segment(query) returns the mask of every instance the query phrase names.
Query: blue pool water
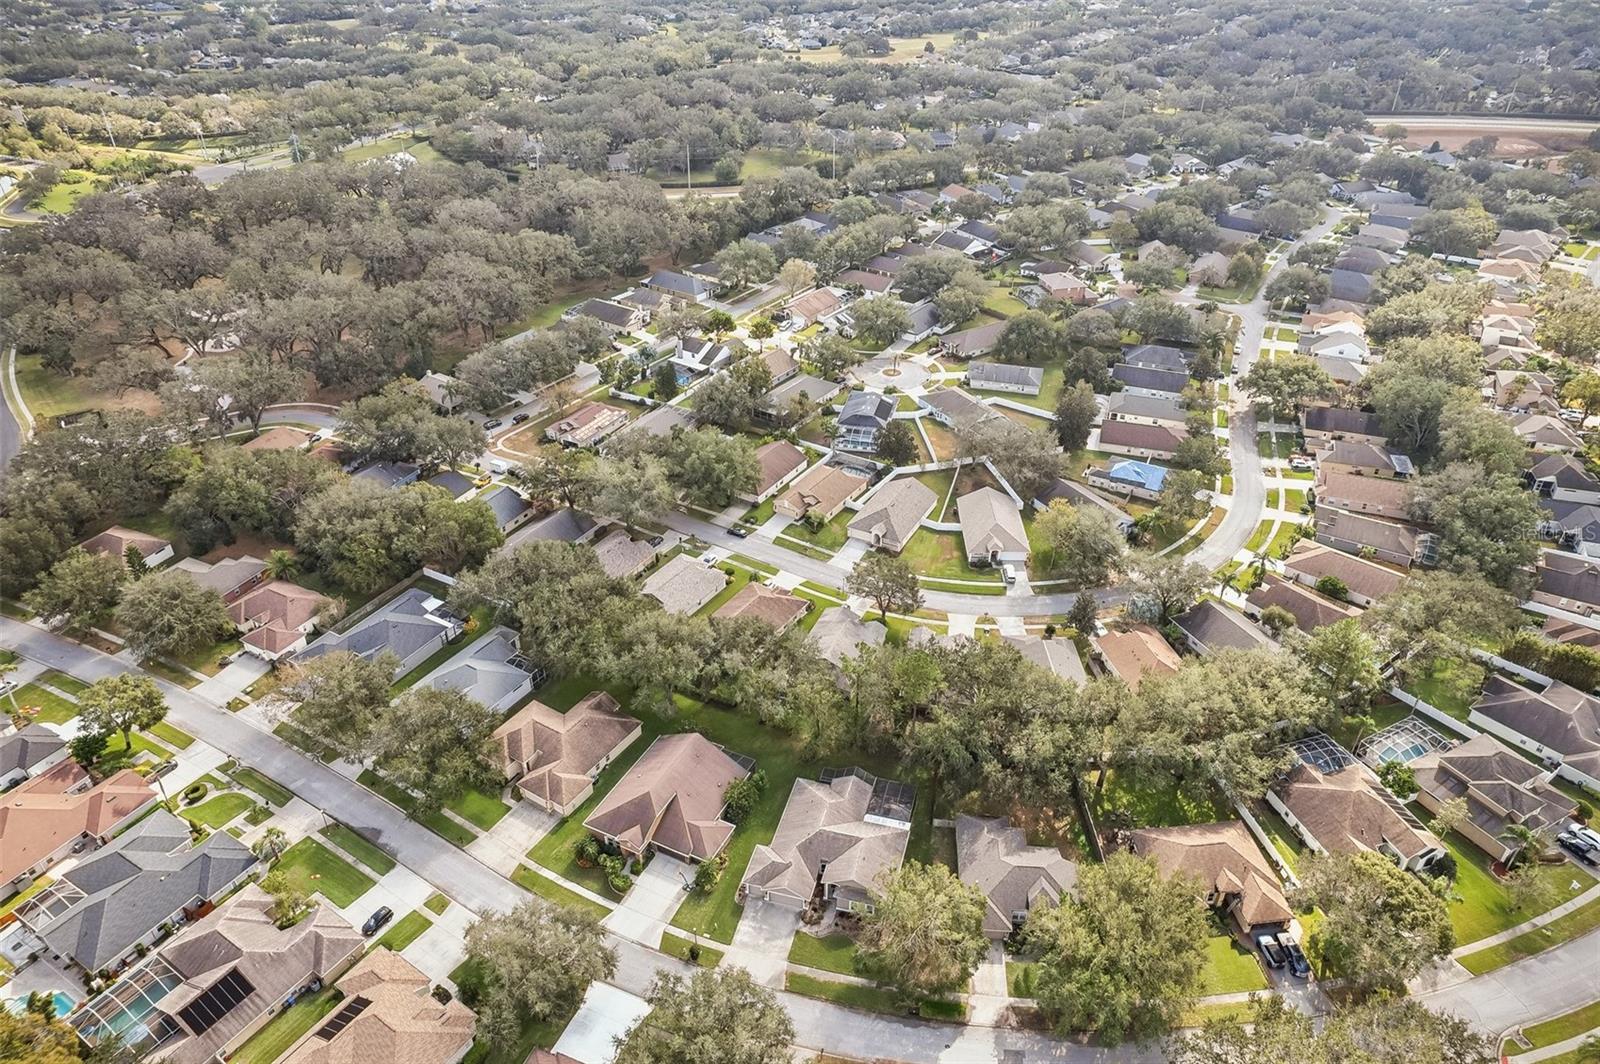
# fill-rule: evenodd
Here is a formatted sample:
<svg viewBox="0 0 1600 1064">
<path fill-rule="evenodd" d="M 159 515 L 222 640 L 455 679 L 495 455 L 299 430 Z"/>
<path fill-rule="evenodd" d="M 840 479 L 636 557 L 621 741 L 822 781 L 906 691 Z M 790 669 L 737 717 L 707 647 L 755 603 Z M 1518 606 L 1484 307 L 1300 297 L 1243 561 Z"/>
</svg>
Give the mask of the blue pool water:
<svg viewBox="0 0 1600 1064">
<path fill-rule="evenodd" d="M 58 1018 L 65 1017 L 74 1008 L 75 1000 L 71 995 L 58 991 L 53 994 L 55 1014 Z M 27 1000 L 24 996 L 7 1000 L 7 1006 L 10 1011 L 19 1015 L 26 1009 Z"/>
</svg>

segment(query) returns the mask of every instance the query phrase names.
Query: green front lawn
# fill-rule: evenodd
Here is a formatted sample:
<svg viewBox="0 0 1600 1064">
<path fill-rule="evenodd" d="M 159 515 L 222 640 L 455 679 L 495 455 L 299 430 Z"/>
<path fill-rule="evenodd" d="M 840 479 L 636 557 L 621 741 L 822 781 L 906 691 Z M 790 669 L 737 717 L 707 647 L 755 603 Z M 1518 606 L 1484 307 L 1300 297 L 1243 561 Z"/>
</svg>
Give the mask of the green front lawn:
<svg viewBox="0 0 1600 1064">
<path fill-rule="evenodd" d="M 419 816 L 416 812 L 416 798 L 402 788 L 383 778 L 369 768 L 359 774 L 357 782 L 369 788 L 402 809 L 417 822 L 427 827 L 454 844 L 463 847 L 477 838 L 476 833 L 447 816 L 441 810 Z"/>
<path fill-rule="evenodd" d="M 819 979 L 797 973 L 787 973 L 785 988 L 790 992 L 862 1010 L 903 1016 L 908 1014 L 896 992 L 883 988 L 852 983 L 842 983 Z M 962 1002 L 925 998 L 918 1001 L 918 1014 L 925 1019 L 959 1022 L 965 1019 L 966 1009 Z"/>
<path fill-rule="evenodd" d="M 1255 960 L 1255 955 L 1237 942 L 1230 934 L 1220 932 L 1210 935 L 1206 941 L 1206 963 L 1201 973 L 1201 996 L 1236 993 L 1266 989 L 1268 984 L 1260 964 Z"/>
<path fill-rule="evenodd" d="M 235 764 L 232 768 L 225 767 L 222 771 L 241 785 L 255 792 L 264 800 L 274 806 L 286 806 L 293 798 L 292 793 L 266 776 L 251 768 Z"/>
<path fill-rule="evenodd" d="M 287 849 L 276 863 L 273 870 L 284 872 L 291 882 L 308 894 L 321 893 L 336 906 L 343 908 L 352 904 L 374 886 L 374 880 L 312 838 L 307 837 Z"/>
<path fill-rule="evenodd" d="M 497 796 L 485 794 L 475 789 L 470 789 L 446 803 L 446 808 L 484 831 L 491 829 L 510 811 L 510 807 Z"/>
<path fill-rule="evenodd" d="M 245 1042 L 229 1059 L 234 1064 L 273 1064 L 294 1043 L 331 1012 L 343 996 L 336 988 L 330 986 L 309 997 L 302 998 L 278 1015 Z"/>
<path fill-rule="evenodd" d="M 343 823 L 333 823 L 320 829 L 320 833 L 349 855 L 380 876 L 386 875 L 396 867 L 397 862 L 379 847 Z"/>
<path fill-rule="evenodd" d="M 847 525 L 857 512 L 847 508 L 843 509 L 814 533 L 805 521 L 794 521 L 783 530 L 783 535 L 797 539 L 829 552 L 835 552 L 844 546 L 848 539 Z"/>
<path fill-rule="evenodd" d="M 442 915 L 448 908 L 451 902 L 443 893 L 435 892 L 424 903 L 425 908 L 436 915 Z"/>
<path fill-rule="evenodd" d="M 1031 998 L 1035 997 L 1038 962 L 1007 960 L 1005 964 L 1008 992 L 1012 997 Z"/>
<path fill-rule="evenodd" d="M 1533 918 L 1585 891 L 1595 882 L 1593 877 L 1571 862 L 1538 866 L 1540 876 L 1548 882 L 1557 901 L 1549 907 L 1522 909 L 1515 908 L 1505 887 L 1493 875 L 1489 856 L 1458 832 L 1452 832 L 1441 840 L 1455 860 L 1457 872 L 1449 910 L 1458 946 L 1472 943 L 1499 933 Z M 1432 819 L 1421 806 L 1414 803 L 1408 807 L 1426 825 Z M 1577 890 L 1570 890 L 1570 884 L 1575 881 L 1581 884 Z"/>
<path fill-rule="evenodd" d="M 838 933 L 822 937 L 809 934 L 802 930 L 795 935 L 787 958 L 791 963 L 817 969 L 849 975 L 856 974 L 854 963 L 856 948 L 854 940 L 847 935 Z"/>
<path fill-rule="evenodd" d="M 520 887 L 560 906 L 589 912 L 597 918 L 604 918 L 612 910 L 556 882 L 525 865 L 519 865 L 509 878 Z"/>
<path fill-rule="evenodd" d="M 140 755 L 147 754 L 156 761 L 168 761 L 174 756 L 173 752 L 135 731 L 131 736 L 131 741 L 126 746 L 120 733 L 111 736 L 104 752 L 96 763 L 97 770 L 107 775 L 131 767 L 140 760 Z"/>
<path fill-rule="evenodd" d="M 432 921 L 418 911 L 412 911 L 391 926 L 384 935 L 379 938 L 377 945 L 398 953 L 413 942 L 432 926 Z"/>
<path fill-rule="evenodd" d="M 660 951 L 684 961 L 690 961 L 706 968 L 716 967 L 724 956 L 724 952 L 702 943 L 694 943 L 690 940 L 665 931 L 662 936 Z M 698 947 L 697 957 L 691 958 L 691 947 Z"/>
<path fill-rule="evenodd" d="M 183 818 L 193 823 L 201 824 L 213 830 L 220 829 L 255 806 L 255 802 L 248 796 L 237 792 L 225 792 L 191 807 L 182 808 L 180 812 Z"/>
<path fill-rule="evenodd" d="M 59 691 L 75 696 L 80 695 L 89 689 L 90 685 L 67 674 L 58 671 L 52 670 L 45 673 L 38 678 L 38 682 Z"/>
<path fill-rule="evenodd" d="M 1002 582 L 1000 571 L 993 569 L 977 570 L 968 565 L 963 541 L 960 533 L 936 531 L 925 527 L 915 531 L 900 555 L 918 574 L 939 578 L 994 582 Z"/>
<path fill-rule="evenodd" d="M 1457 959 L 1471 974 L 1480 975 L 1541 952 L 1587 933 L 1600 926 L 1600 901 L 1593 901 L 1543 926 L 1486 949 Z"/>
<path fill-rule="evenodd" d="M 64 724 L 77 716 L 78 708 L 76 704 L 34 683 L 23 684 L 14 692 L 7 704 L 13 703 L 32 720 L 39 723 Z"/>
<path fill-rule="evenodd" d="M 160 721 L 147 729 L 148 733 L 158 738 L 168 745 L 180 750 L 186 750 L 193 744 L 194 738 L 165 721 Z"/>
</svg>

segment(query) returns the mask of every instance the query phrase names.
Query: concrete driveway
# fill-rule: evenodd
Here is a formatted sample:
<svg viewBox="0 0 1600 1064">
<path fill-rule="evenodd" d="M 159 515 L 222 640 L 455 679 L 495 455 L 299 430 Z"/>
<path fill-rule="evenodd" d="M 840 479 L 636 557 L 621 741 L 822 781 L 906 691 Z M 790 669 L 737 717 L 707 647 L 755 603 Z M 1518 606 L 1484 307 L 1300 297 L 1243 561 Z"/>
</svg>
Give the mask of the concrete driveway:
<svg viewBox="0 0 1600 1064">
<path fill-rule="evenodd" d="M 613 910 L 602 922 L 603 926 L 617 935 L 655 948 L 659 946 L 663 932 L 686 896 L 685 886 L 693 882 L 695 866 L 658 852 L 647 867 L 636 879 L 634 885 L 617 909 Z"/>
<path fill-rule="evenodd" d="M 748 969 L 755 981 L 770 987 L 782 987 L 792 941 L 799 928 L 798 912 L 765 901 L 752 899 L 746 901 L 740 922 L 735 932 L 730 955 L 734 962 Z"/>
</svg>

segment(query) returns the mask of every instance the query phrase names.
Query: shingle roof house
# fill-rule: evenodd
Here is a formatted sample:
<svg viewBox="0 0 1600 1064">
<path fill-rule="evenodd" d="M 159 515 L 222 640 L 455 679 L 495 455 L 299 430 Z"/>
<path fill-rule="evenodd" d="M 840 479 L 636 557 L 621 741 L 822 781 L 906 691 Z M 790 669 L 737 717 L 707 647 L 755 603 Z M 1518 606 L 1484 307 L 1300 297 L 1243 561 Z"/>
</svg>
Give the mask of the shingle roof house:
<svg viewBox="0 0 1600 1064">
<path fill-rule="evenodd" d="M 723 795 L 729 784 L 748 775 L 750 770 L 696 732 L 661 735 L 602 800 L 583 825 L 596 835 L 615 842 L 628 854 L 638 854 L 651 844 L 682 858 L 699 862 L 715 857 L 727 843 L 734 826 L 722 818 Z"/>
<path fill-rule="evenodd" d="M 961 815 L 955 821 L 957 864 L 962 883 L 979 888 L 986 900 L 983 928 L 986 936 L 995 940 L 1007 938 L 1017 930 L 1031 911 L 1055 906 L 1076 887 L 1077 867 L 1053 847 L 1028 845 L 1023 830 L 1012 826 L 1006 818 L 983 818 Z"/>
<path fill-rule="evenodd" d="M 185 558 L 178 561 L 173 568 L 188 572 L 200 586 L 217 592 L 226 601 L 230 601 L 243 590 L 260 582 L 265 578 L 266 563 L 261 559 L 247 555 L 236 558 L 225 558 L 213 563 L 207 563 L 196 558 Z"/>
<path fill-rule="evenodd" d="M 271 662 L 303 648 L 307 635 L 330 600 L 319 594 L 284 580 L 272 580 L 244 593 L 227 606 L 230 618 L 244 633 L 241 639 L 245 650 Z"/>
<path fill-rule="evenodd" d="M 1200 880 L 1208 905 L 1224 907 L 1242 932 L 1249 934 L 1256 928 L 1286 923 L 1294 917 L 1282 889 L 1282 884 L 1241 821 L 1226 821 L 1184 826 L 1140 829 L 1133 832 L 1132 847 L 1135 853 L 1153 859 L 1166 877 L 1181 874 Z"/>
<path fill-rule="evenodd" d="M 1497 861 L 1507 861 L 1518 847 L 1500 836 L 1509 825 L 1519 824 L 1536 831 L 1554 829 L 1566 821 L 1576 811 L 1576 803 L 1549 783 L 1551 773 L 1504 746 L 1491 735 L 1481 734 L 1448 750 L 1432 751 L 1410 762 L 1418 787 L 1417 801 L 1432 813 L 1450 799 L 1465 798 L 1469 817 L 1456 829 Z"/>
<path fill-rule="evenodd" d="M 1538 756 L 1547 762 L 1558 765 L 1557 774 L 1600 791 L 1600 700 L 1583 691 L 1556 680 L 1541 691 L 1530 690 L 1497 674 L 1491 674 L 1478 701 L 1471 708 L 1468 721 Z"/>
<path fill-rule="evenodd" d="M 957 498 L 958 518 L 961 528 L 965 552 L 969 562 L 996 565 L 1009 562 L 1025 562 L 1029 554 L 1029 542 L 1018 508 L 1010 497 L 996 488 L 984 486 Z"/>
<path fill-rule="evenodd" d="M 1128 421 L 1108 421 L 1099 426 L 1097 437 L 1100 450 L 1146 458 L 1172 458 L 1188 434 L 1169 425 L 1144 424 Z"/>
<path fill-rule="evenodd" d="M 1359 616 L 1360 611 L 1322 595 L 1294 581 L 1287 581 L 1269 571 L 1261 584 L 1247 596 L 1247 612 L 1258 619 L 1265 610 L 1274 606 L 1281 607 L 1294 616 L 1298 628 L 1308 633 L 1338 621 Z"/>
<path fill-rule="evenodd" d="M 878 549 L 897 554 L 902 550 L 938 501 L 935 492 L 913 477 L 902 477 L 885 484 L 872 495 L 848 524 L 847 533 L 850 538 L 861 540 Z"/>
<path fill-rule="evenodd" d="M 641 588 L 641 593 L 655 598 L 667 612 L 680 615 L 692 614 L 721 592 L 728 582 L 728 576 L 722 570 L 688 554 L 677 554 L 647 576 Z"/>
<path fill-rule="evenodd" d="M 813 513 L 823 521 L 831 520 L 844 506 L 846 502 L 868 486 L 870 480 L 858 470 L 820 462 L 806 471 L 777 496 L 774 503 L 774 512 L 798 519 Z"/>
<path fill-rule="evenodd" d="M 6 787 L 46 770 L 66 758 L 67 742 L 56 732 L 42 725 L 29 723 L 0 737 L 0 788 Z"/>
<path fill-rule="evenodd" d="M 1316 515 L 1316 541 L 1342 550 L 1358 553 L 1370 549 L 1375 558 L 1405 567 L 1415 564 L 1431 564 L 1436 553 L 1436 537 L 1405 523 L 1339 509 L 1330 505 L 1319 506 Z"/>
<path fill-rule="evenodd" d="M 1184 635 L 1187 643 L 1198 654 L 1211 654 L 1230 649 L 1245 650 L 1264 649 L 1275 650 L 1279 647 L 1264 631 L 1240 611 L 1207 598 L 1173 621 Z"/>
<path fill-rule="evenodd" d="M 420 681 L 418 686 L 441 690 L 459 691 L 496 713 L 507 711 L 531 690 L 534 676 L 533 667 L 522 655 L 514 631 L 498 625 L 462 652 L 451 658 Z"/>
<path fill-rule="evenodd" d="M 798 622 L 811 608 L 811 601 L 752 580 L 714 612 L 713 617 L 723 619 L 754 618 L 781 632 Z"/>
<path fill-rule="evenodd" d="M 248 847 L 225 832 L 214 832 L 198 845 L 191 845 L 190 824 L 163 809 L 157 809 L 101 850 L 94 852 L 18 909 L 18 918 L 45 942 L 51 953 L 67 957 L 87 972 L 118 968 L 132 958 L 136 945 L 152 943 L 164 922 L 177 922 L 238 884 L 258 863 Z"/>
<path fill-rule="evenodd" d="M 1351 438 L 1383 445 L 1388 442 L 1377 415 L 1354 409 L 1325 406 L 1311 406 L 1302 410 L 1301 421 L 1303 432 L 1309 441 L 1319 442 L 1343 438 Z"/>
<path fill-rule="evenodd" d="M 1373 477 L 1324 468 L 1319 471 L 1315 484 L 1315 493 L 1318 504 L 1328 504 L 1344 510 L 1371 514 L 1395 520 L 1406 520 L 1409 514 L 1409 503 L 1412 490 L 1407 482 L 1390 478 Z"/>
<path fill-rule="evenodd" d="M 753 493 L 739 497 L 753 505 L 764 502 L 807 467 L 809 459 L 805 452 L 793 444 L 783 440 L 775 440 L 761 446 L 755 451 L 760 474 Z"/>
<path fill-rule="evenodd" d="M 394 673 L 397 678 L 417 665 L 463 630 L 463 622 L 445 608 L 444 602 L 421 588 L 410 588 L 345 632 L 327 632 L 298 655 L 301 660 L 309 660 L 331 652 L 348 651 L 370 661 L 387 651 L 400 660 Z"/>
<path fill-rule="evenodd" d="M 1420 869 L 1444 852 L 1442 845 L 1394 796 L 1370 780 L 1359 762 L 1326 774 L 1308 763 L 1300 762 L 1266 794 L 1267 801 L 1314 851 L 1336 853 L 1383 852 L 1408 870 Z"/>
<path fill-rule="evenodd" d="M 288 929 L 279 929 L 271 915 L 273 897 L 251 883 L 140 965 L 166 964 L 180 980 L 155 1003 L 159 1014 L 146 1017 L 146 1025 L 167 1035 L 155 1052 L 156 1058 L 176 1064 L 203 1064 L 229 1052 L 263 1024 L 288 995 L 317 977 L 327 982 L 363 950 L 365 939 L 327 903 L 317 903 L 310 913 Z"/>
<path fill-rule="evenodd" d="M 1060 678 L 1079 685 L 1086 683 L 1088 678 L 1076 646 L 1072 640 L 1064 638 L 1046 639 L 1036 635 L 1002 636 L 1002 641 L 1013 647 L 1026 659 Z"/>
<path fill-rule="evenodd" d="M 1396 589 L 1404 579 L 1404 574 L 1387 567 L 1320 544 L 1301 542 L 1284 564 L 1284 574 L 1302 584 L 1313 587 L 1324 578 L 1335 578 L 1347 587 L 1347 600 L 1357 605 L 1367 606 L 1381 599 Z"/>
<path fill-rule="evenodd" d="M 563 816 L 570 814 L 592 794 L 595 775 L 642 734 L 641 722 L 623 713 L 613 697 L 603 691 L 591 693 L 563 714 L 535 700 L 500 725 L 492 735 L 502 754 L 501 768 L 507 779 L 515 782 L 521 794 L 540 807 Z"/>
<path fill-rule="evenodd" d="M 474 1013 L 456 998 L 442 1004 L 431 996 L 432 979 L 398 954 L 381 946 L 369 954 L 337 982 L 345 1004 L 302 1037 L 281 1059 L 279 1064 L 456 1064 L 473 1044 L 476 1022 Z"/>
<path fill-rule="evenodd" d="M 1110 672 L 1123 680 L 1136 691 L 1144 678 L 1175 673 L 1181 665 L 1181 659 L 1156 629 L 1140 622 L 1123 631 L 1110 631 L 1105 635 L 1090 639 Z"/>
<path fill-rule="evenodd" d="M 836 425 L 835 446 L 842 450 L 872 453 L 876 451 L 878 434 L 886 427 L 894 412 L 895 402 L 878 392 L 856 391 L 847 398 L 835 420 Z"/>
<path fill-rule="evenodd" d="M 617 528 L 596 543 L 593 548 L 603 571 L 610 577 L 617 579 L 634 576 L 651 563 L 656 555 L 656 549 L 646 540 L 634 540 L 625 529 Z"/>
<path fill-rule="evenodd" d="M 841 668 L 845 662 L 859 656 L 861 645 L 880 646 L 886 641 L 887 629 L 881 621 L 865 621 L 846 605 L 823 610 L 808 636 L 822 657 L 836 668 Z"/>
<path fill-rule="evenodd" d="M 820 901 L 846 911 L 871 911 L 871 896 L 879 889 L 881 877 L 901 865 L 909 836 L 909 823 L 891 822 L 869 816 L 875 785 L 857 774 L 845 773 L 826 783 L 797 777 L 771 843 L 756 846 L 739 887 L 739 899 L 760 898 L 795 910 L 807 905 L 820 888 Z"/>
<path fill-rule="evenodd" d="M 989 362 L 977 362 L 970 366 L 968 372 L 968 385 L 975 389 L 1003 391 L 1038 396 L 1042 388 L 1043 369 L 1039 367 Z"/>
<path fill-rule="evenodd" d="M 156 566 L 173 557 L 173 547 L 170 542 L 159 537 L 119 526 L 113 526 L 79 544 L 87 553 L 111 556 L 122 559 L 130 546 L 136 548 L 147 565 Z"/>
<path fill-rule="evenodd" d="M 509 486 L 499 485 L 480 495 L 478 499 L 488 505 L 493 512 L 498 526 L 503 531 L 508 531 L 518 525 L 532 513 L 531 506 L 521 494 Z"/>
<path fill-rule="evenodd" d="M 940 388 L 915 397 L 918 404 L 929 411 L 935 419 L 954 428 L 961 429 L 1002 415 L 963 390 L 955 388 Z"/>
<path fill-rule="evenodd" d="M 0 897 L 26 886 L 27 882 L 81 841 L 108 837 L 122 824 L 156 800 L 156 792 L 132 769 L 122 770 L 96 785 L 81 765 L 65 760 L 0 796 Z"/>
<path fill-rule="evenodd" d="M 1592 558 L 1553 551 L 1542 551 L 1536 570 L 1536 584 L 1529 601 L 1581 616 L 1588 616 L 1600 611 L 1600 562 Z"/>
</svg>

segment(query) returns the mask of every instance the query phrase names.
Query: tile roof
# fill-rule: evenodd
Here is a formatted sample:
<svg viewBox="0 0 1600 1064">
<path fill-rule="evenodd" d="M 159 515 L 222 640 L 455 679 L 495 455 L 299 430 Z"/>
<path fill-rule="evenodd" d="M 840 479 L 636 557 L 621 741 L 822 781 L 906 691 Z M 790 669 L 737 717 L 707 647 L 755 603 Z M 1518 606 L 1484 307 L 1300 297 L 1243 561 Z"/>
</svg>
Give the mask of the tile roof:
<svg viewBox="0 0 1600 1064">
<path fill-rule="evenodd" d="M 432 979 L 388 947 L 379 947 L 358 963 L 336 984 L 344 995 L 345 1006 L 314 1027 L 280 1059 L 280 1064 L 454 1064 L 473 1043 L 476 1015 L 456 998 L 442 1005 L 431 996 Z M 341 1027 L 336 1020 L 352 1002 L 367 1003 Z"/>
<path fill-rule="evenodd" d="M 0 796 L 0 883 L 9 883 L 80 835 L 105 836 L 155 799 L 157 794 L 139 774 L 127 768 L 92 787 L 73 793 L 69 790 L 88 781 L 89 775 L 74 761 L 68 759 Z"/>
<path fill-rule="evenodd" d="M 775 588 L 770 588 L 755 580 L 751 580 L 711 615 L 720 619 L 754 618 L 780 631 L 799 620 L 809 610 L 811 603 L 805 599 Z"/>
<path fill-rule="evenodd" d="M 704 861 L 718 854 L 733 831 L 733 825 L 722 818 L 723 795 L 728 785 L 750 772 L 697 732 L 661 735 L 601 801 L 584 823 L 587 828 L 615 839 L 634 852 L 653 841 L 674 852 Z"/>
<path fill-rule="evenodd" d="M 587 695 L 564 714 L 534 700 L 499 726 L 492 735 L 501 750 L 503 773 L 531 795 L 563 808 L 592 784 L 593 774 L 606 757 L 622 742 L 642 730 L 639 721 L 623 713 L 613 696 L 600 690 Z"/>
</svg>

